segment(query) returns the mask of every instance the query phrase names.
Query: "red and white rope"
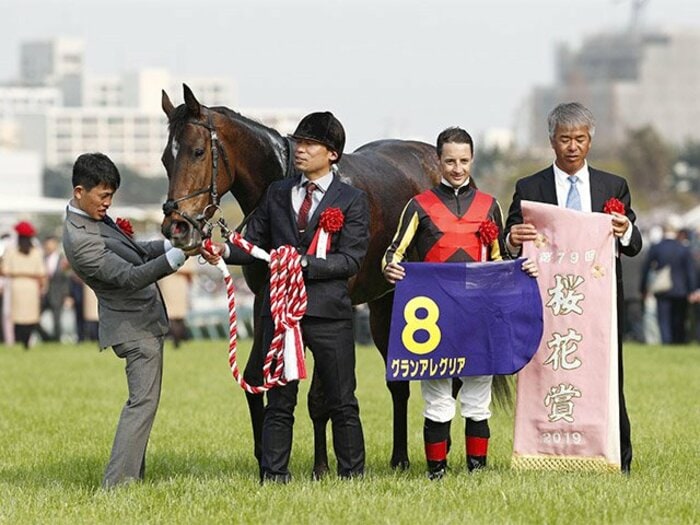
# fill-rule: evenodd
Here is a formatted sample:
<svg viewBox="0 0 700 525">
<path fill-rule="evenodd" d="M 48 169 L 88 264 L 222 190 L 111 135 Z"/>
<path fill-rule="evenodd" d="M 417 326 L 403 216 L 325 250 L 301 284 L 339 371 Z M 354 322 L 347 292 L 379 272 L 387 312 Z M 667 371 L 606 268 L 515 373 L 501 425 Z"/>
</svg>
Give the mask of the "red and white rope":
<svg viewBox="0 0 700 525">
<path fill-rule="evenodd" d="M 232 278 L 225 263 L 220 259 L 217 266 L 223 275 L 227 291 L 229 314 L 229 363 L 233 376 L 242 388 L 250 393 L 257 394 L 262 393 L 277 385 L 282 386 L 291 380 L 302 379 L 306 377 L 300 321 L 305 313 L 307 306 L 307 297 L 300 262 L 301 258 L 296 249 L 290 246 L 283 246 L 269 253 L 245 240 L 237 231 L 229 237 L 230 242 L 257 258 L 270 263 L 270 294 L 271 312 L 275 328 L 272 341 L 263 363 L 263 384 L 259 386 L 251 385 L 246 382 L 239 370 L 237 362 L 237 318 L 235 306 L 235 290 Z M 210 245 L 204 244 L 208 250 Z"/>
</svg>

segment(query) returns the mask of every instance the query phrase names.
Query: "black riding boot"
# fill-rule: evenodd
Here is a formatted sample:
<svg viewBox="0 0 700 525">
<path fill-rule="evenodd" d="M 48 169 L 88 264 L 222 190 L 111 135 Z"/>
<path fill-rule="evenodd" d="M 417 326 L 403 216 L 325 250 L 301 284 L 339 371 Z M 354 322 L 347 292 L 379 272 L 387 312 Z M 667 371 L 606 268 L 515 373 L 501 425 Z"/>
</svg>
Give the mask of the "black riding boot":
<svg viewBox="0 0 700 525">
<path fill-rule="evenodd" d="M 441 423 L 430 420 L 426 418 L 424 425 L 424 437 L 425 449 L 428 471 L 428 478 L 432 480 L 437 480 L 443 478 L 446 472 L 447 464 L 447 454 L 449 446 L 448 442 L 449 438 L 450 422 Z"/>
<path fill-rule="evenodd" d="M 488 443 L 490 435 L 490 430 L 488 424 L 488 420 L 476 421 L 467 417 L 465 421 L 465 440 L 467 460 L 467 467 L 469 472 L 486 467 L 488 450 Z"/>
</svg>

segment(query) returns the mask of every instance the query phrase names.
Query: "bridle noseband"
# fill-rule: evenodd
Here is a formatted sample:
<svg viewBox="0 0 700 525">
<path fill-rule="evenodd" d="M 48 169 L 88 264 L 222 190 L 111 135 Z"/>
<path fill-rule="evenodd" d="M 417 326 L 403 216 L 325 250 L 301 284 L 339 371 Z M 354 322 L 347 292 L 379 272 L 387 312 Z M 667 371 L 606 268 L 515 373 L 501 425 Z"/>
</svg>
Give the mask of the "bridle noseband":
<svg viewBox="0 0 700 525">
<path fill-rule="evenodd" d="M 213 226 L 207 219 L 207 213 L 210 208 L 214 209 L 214 213 L 219 209 L 219 198 L 217 186 L 219 150 L 223 158 L 225 168 L 230 180 L 233 180 L 227 156 L 224 148 L 221 146 L 216 129 L 213 125 L 211 115 L 211 111 L 207 110 L 207 123 L 201 122 L 197 120 L 191 120 L 187 123 L 203 127 L 209 131 L 210 136 L 212 159 L 212 176 L 210 186 L 199 189 L 175 200 L 171 199 L 166 200 L 162 207 L 165 216 L 169 216 L 175 212 L 188 222 L 201 234 L 203 238 L 209 238 L 212 232 Z M 178 203 L 206 193 L 210 193 L 211 203 L 206 206 L 200 214 L 193 218 L 188 214 L 179 210 Z"/>
</svg>

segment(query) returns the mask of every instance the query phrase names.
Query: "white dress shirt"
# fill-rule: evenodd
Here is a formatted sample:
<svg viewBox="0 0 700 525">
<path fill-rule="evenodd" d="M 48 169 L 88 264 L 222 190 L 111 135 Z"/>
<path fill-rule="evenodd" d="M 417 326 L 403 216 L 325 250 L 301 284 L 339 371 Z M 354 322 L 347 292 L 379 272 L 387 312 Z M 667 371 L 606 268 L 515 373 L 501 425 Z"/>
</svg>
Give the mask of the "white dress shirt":
<svg viewBox="0 0 700 525">
<path fill-rule="evenodd" d="M 312 182 L 317 186 L 316 190 L 312 193 L 312 201 L 308 216 L 309 220 L 318 206 L 333 180 L 333 171 L 313 181 L 309 180 L 306 175 L 302 175 L 299 183 L 292 190 L 291 194 L 293 210 L 295 215 L 295 219 L 298 219 L 298 214 L 306 194 L 306 187 L 307 183 Z"/>
<path fill-rule="evenodd" d="M 578 177 L 576 185 L 580 198 L 582 212 L 592 212 L 590 174 L 586 160 L 580 170 L 573 174 Z M 555 187 L 558 207 L 566 208 L 567 197 L 571 184 L 568 178 L 570 175 L 562 170 L 553 161 L 553 169 L 555 181 Z M 630 245 L 633 227 L 630 221 L 628 221 L 628 227 L 624 234 L 620 239 L 620 244 L 626 246 Z M 506 246 L 511 255 L 516 256 L 520 253 L 520 247 L 513 246 L 510 242 L 510 232 L 506 239 Z"/>
<path fill-rule="evenodd" d="M 592 212 L 590 181 L 590 175 L 586 160 L 582 168 L 572 175 L 579 177 L 576 186 L 580 196 L 581 208 L 582 212 Z M 557 201 L 559 207 L 566 208 L 567 197 L 572 183 L 567 179 L 570 175 L 562 170 L 554 162 L 553 164 Z"/>
</svg>

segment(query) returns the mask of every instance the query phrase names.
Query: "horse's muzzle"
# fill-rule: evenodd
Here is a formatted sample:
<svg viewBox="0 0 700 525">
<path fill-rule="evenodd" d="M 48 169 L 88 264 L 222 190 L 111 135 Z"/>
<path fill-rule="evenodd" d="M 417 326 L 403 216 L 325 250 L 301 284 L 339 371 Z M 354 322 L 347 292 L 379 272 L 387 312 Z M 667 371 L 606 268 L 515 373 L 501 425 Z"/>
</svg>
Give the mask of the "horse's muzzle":
<svg viewBox="0 0 700 525">
<path fill-rule="evenodd" d="M 202 237 L 199 231 L 186 221 L 178 220 L 170 220 L 166 216 L 161 229 L 164 236 L 172 242 L 173 246 L 184 250 L 188 250 L 197 247 L 202 241 Z"/>
</svg>

